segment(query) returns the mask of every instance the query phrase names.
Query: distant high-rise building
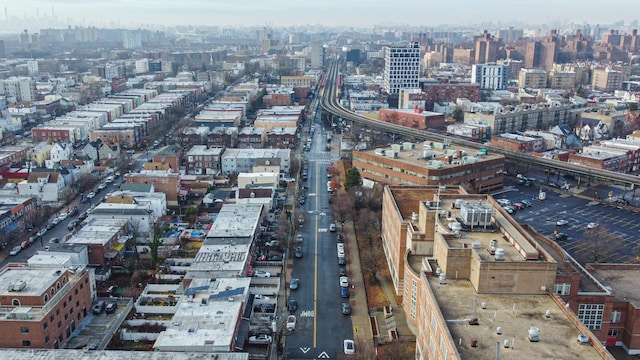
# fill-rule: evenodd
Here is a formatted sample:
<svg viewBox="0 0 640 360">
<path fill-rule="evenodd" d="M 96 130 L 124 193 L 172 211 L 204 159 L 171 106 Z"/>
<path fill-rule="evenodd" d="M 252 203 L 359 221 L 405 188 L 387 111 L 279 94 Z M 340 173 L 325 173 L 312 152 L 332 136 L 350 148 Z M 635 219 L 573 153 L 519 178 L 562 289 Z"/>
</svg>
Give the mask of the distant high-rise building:
<svg viewBox="0 0 640 360">
<path fill-rule="evenodd" d="M 6 51 L 5 44 L 4 40 L 0 40 L 0 58 L 6 58 Z"/>
<path fill-rule="evenodd" d="M 311 52 L 310 56 L 311 67 L 318 68 L 324 66 L 325 54 L 325 50 L 323 42 L 318 40 L 314 40 L 311 45 Z"/>
<path fill-rule="evenodd" d="M 420 61 L 421 63 L 419 43 L 413 42 L 407 47 L 384 47 L 384 53 L 385 65 L 383 79 L 383 87 L 389 94 L 398 94 L 400 89 L 410 89 L 419 88 Z"/>
<path fill-rule="evenodd" d="M 31 76 L 37 75 L 39 72 L 39 65 L 37 60 L 28 60 L 27 63 L 28 74 Z"/>
<path fill-rule="evenodd" d="M 132 49 L 141 48 L 142 46 L 142 36 L 140 32 L 138 31 L 129 31 L 125 30 L 123 33 L 123 47 L 126 49 Z"/>
<path fill-rule="evenodd" d="M 480 85 L 481 89 L 486 90 L 502 90 L 507 88 L 509 77 L 509 70 L 508 66 L 494 63 L 488 63 L 484 64 L 474 64 L 472 67 L 472 75 L 471 82 Z"/>
<path fill-rule="evenodd" d="M 500 44 L 500 40 L 493 37 L 485 30 L 483 34 L 479 36 L 474 37 L 475 61 L 476 64 L 481 64 L 485 63 L 494 62 L 497 60 L 497 55 Z"/>
</svg>

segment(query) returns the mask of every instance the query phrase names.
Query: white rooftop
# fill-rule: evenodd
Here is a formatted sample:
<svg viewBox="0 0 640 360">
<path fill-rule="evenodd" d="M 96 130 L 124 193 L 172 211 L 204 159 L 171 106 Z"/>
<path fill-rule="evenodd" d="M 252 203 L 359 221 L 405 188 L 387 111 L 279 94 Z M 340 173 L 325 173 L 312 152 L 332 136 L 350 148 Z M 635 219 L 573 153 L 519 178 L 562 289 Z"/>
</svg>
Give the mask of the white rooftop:
<svg viewBox="0 0 640 360">
<path fill-rule="evenodd" d="M 128 220 L 124 219 L 111 219 L 107 220 L 93 219 L 87 225 L 83 227 L 67 241 L 67 244 L 99 244 L 104 245 L 127 224 Z"/>
<path fill-rule="evenodd" d="M 38 267 L 27 266 L 23 267 L 15 267 L 5 268 L 0 274 L 0 296 L 12 296 L 18 293 L 9 290 L 8 286 L 23 281 L 27 286 L 19 292 L 20 296 L 40 296 L 46 292 L 59 281 L 59 274 L 56 274 L 56 271 L 64 272 L 65 268 L 61 266 L 56 266 Z M 51 276 L 55 274 L 57 276 Z"/>
</svg>

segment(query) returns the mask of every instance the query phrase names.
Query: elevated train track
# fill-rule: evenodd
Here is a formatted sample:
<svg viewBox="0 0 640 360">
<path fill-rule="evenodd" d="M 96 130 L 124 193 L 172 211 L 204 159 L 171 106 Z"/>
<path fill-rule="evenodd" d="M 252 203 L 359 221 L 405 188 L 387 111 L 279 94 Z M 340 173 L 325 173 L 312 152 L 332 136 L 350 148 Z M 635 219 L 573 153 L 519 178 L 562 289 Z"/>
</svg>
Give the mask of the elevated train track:
<svg viewBox="0 0 640 360">
<path fill-rule="evenodd" d="M 377 129 L 403 136 L 416 141 L 446 141 L 453 145 L 457 145 L 477 149 L 485 149 L 491 152 L 504 155 L 509 160 L 521 164 L 533 165 L 558 171 L 576 176 L 581 182 L 585 183 L 592 180 L 606 182 L 616 185 L 621 185 L 633 189 L 640 184 L 640 177 L 633 175 L 586 167 L 555 160 L 536 157 L 525 153 L 511 151 L 489 145 L 479 144 L 479 143 L 425 130 L 417 130 L 400 125 L 383 122 L 365 117 L 348 110 L 341 105 L 338 98 L 340 87 L 337 83 L 339 75 L 339 61 L 333 60 L 330 65 L 328 73 L 324 77 L 324 87 L 321 91 L 321 106 L 325 111 L 349 121 L 360 124 L 372 129 Z"/>
</svg>

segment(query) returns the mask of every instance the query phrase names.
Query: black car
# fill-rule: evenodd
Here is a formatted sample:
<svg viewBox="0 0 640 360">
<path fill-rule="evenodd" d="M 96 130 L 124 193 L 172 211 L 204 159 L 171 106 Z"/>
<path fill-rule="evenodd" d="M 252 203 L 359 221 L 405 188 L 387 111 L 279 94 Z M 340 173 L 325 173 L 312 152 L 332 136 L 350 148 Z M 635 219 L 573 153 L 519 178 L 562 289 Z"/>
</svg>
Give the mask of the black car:
<svg viewBox="0 0 640 360">
<path fill-rule="evenodd" d="M 298 309 L 298 305 L 297 300 L 291 298 L 288 300 L 287 307 L 288 311 L 290 312 L 294 312 Z"/>
<path fill-rule="evenodd" d="M 117 303 L 113 302 L 109 303 L 108 303 L 105 308 L 105 312 L 108 314 L 111 314 L 115 312 L 117 307 Z"/>
<path fill-rule="evenodd" d="M 336 239 L 337 242 L 342 243 L 343 241 L 343 235 L 341 234 L 337 234 Z"/>
<path fill-rule="evenodd" d="M 295 252 L 294 254 L 296 258 L 302 258 L 303 256 L 303 254 L 302 247 L 298 246 L 297 248 L 296 246 Z"/>
<path fill-rule="evenodd" d="M 342 266 L 339 269 L 339 276 L 345 276 L 347 275 L 347 271 L 346 267 Z"/>
<path fill-rule="evenodd" d="M 568 235 L 565 233 L 560 232 L 560 233 L 555 234 L 555 240 L 558 241 L 566 241 L 568 239 Z"/>
</svg>

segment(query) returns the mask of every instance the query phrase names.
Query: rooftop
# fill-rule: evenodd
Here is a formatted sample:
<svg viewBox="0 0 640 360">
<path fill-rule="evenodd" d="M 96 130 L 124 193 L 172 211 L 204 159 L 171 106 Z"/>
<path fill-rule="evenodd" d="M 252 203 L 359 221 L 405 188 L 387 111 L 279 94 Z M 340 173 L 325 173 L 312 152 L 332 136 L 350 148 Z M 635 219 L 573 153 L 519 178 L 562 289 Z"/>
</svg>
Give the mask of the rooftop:
<svg viewBox="0 0 640 360">
<path fill-rule="evenodd" d="M 21 281 L 25 282 L 25 288 L 18 293 L 22 296 L 40 296 L 51 288 L 59 279 L 60 274 L 58 271 L 62 272 L 66 269 L 62 266 L 42 267 L 17 267 L 5 268 L 0 274 L 0 281 L 3 285 L 0 289 L 0 296 L 14 296 L 17 292 L 8 290 L 8 285 L 15 284 Z"/>
<path fill-rule="evenodd" d="M 176 352 L 126 351 L 114 351 L 110 350 L 98 351 L 69 350 L 65 349 L 50 350 L 40 349 L 2 349 L 0 352 L 0 357 L 5 360 L 56 360 L 63 359 L 86 360 L 93 360 L 97 359 L 104 360 L 211 360 L 213 354 L 217 355 L 216 360 L 249 360 L 249 352 L 242 353 L 238 352 Z"/>
<path fill-rule="evenodd" d="M 638 275 L 640 268 L 636 266 L 630 266 L 626 264 L 614 265 L 603 264 L 602 266 L 595 264 L 593 269 L 590 270 L 592 275 L 601 282 L 604 286 L 611 287 L 615 300 L 620 302 L 627 301 L 636 308 L 640 308 L 640 294 L 637 290 L 640 285 L 640 279 Z"/>
<path fill-rule="evenodd" d="M 191 147 L 191 148 L 187 153 L 186 155 L 189 156 L 199 155 L 214 156 L 218 156 L 222 153 L 224 149 L 220 147 L 210 147 L 206 145 L 195 145 Z"/>
<path fill-rule="evenodd" d="M 257 229 L 263 209 L 262 205 L 246 205 L 224 204 L 209 231 L 204 245 L 222 245 L 226 239 L 247 239 L 252 240 Z"/>
<path fill-rule="evenodd" d="M 437 301 L 452 338 L 462 359 L 495 359 L 495 343 L 503 344 L 508 339 L 512 346 L 508 349 L 500 347 L 504 358 L 523 359 L 551 359 L 555 358 L 572 359 L 602 359 L 593 347 L 580 344 L 577 340 L 580 333 L 550 296 L 542 295 L 509 295 L 477 294 L 468 280 L 447 280 L 447 285 L 440 285 L 437 277 L 431 276 L 427 278 L 431 289 Z M 527 339 L 528 329 L 533 326 L 540 330 L 540 342 L 531 342 Z M 477 317 L 479 321 L 479 326 L 470 326 L 467 319 Z M 471 339 L 478 339 L 478 346 L 474 348 L 469 345 Z M 544 313 L 550 309 L 551 316 L 547 319 Z M 501 327 L 502 333 L 497 335 L 496 327 Z M 477 301 L 475 315 L 473 301 Z"/>
<path fill-rule="evenodd" d="M 111 219 L 107 220 L 91 219 L 87 225 L 83 227 L 66 242 L 69 244 L 98 244 L 105 245 L 128 223 L 128 219 Z"/>
</svg>

